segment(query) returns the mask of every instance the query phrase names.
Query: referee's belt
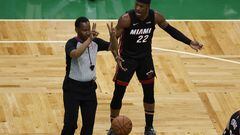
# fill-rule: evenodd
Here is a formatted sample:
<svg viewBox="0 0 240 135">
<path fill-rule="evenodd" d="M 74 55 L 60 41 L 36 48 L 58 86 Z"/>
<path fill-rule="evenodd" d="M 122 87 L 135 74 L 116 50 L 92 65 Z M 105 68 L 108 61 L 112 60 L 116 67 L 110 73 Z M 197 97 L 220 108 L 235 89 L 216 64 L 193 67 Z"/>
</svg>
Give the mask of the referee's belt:
<svg viewBox="0 0 240 135">
<path fill-rule="evenodd" d="M 79 81 L 72 79 L 68 77 L 69 81 L 70 81 L 74 84 L 82 87 L 90 87 L 94 85 L 96 85 L 96 84 L 95 80 L 85 81 Z"/>
</svg>

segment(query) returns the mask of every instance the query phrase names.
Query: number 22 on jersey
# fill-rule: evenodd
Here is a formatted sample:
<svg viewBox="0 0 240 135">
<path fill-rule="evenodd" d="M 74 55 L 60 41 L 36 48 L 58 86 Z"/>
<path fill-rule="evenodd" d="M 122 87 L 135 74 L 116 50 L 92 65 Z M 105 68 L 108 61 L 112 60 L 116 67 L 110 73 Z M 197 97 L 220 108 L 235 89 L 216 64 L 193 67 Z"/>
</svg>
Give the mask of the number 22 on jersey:
<svg viewBox="0 0 240 135">
<path fill-rule="evenodd" d="M 139 35 L 137 40 L 136 43 L 146 43 L 149 36 L 150 35 Z"/>
</svg>

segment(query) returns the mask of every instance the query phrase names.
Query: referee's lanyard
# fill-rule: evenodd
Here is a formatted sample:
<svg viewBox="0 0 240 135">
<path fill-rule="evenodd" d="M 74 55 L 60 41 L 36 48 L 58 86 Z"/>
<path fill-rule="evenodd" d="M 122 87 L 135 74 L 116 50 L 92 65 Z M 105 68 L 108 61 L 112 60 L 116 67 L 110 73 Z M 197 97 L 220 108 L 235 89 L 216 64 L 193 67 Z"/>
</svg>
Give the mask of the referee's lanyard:
<svg viewBox="0 0 240 135">
<path fill-rule="evenodd" d="M 93 71 L 95 67 L 96 66 L 92 64 L 91 56 L 90 55 L 89 46 L 87 47 L 89 56 L 90 64 L 90 69 Z"/>
</svg>

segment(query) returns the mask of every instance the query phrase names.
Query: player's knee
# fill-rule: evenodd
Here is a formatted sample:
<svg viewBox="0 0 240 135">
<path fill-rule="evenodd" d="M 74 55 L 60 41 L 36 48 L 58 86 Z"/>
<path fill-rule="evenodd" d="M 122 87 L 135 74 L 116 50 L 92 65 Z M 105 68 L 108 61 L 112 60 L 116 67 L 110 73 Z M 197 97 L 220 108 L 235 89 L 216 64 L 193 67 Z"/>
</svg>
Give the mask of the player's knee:
<svg viewBox="0 0 240 135">
<path fill-rule="evenodd" d="M 151 92 L 146 92 L 146 94 L 145 94 L 143 99 L 144 103 L 152 104 L 156 102 L 155 101 L 154 94 Z"/>
<path fill-rule="evenodd" d="M 115 84 L 115 88 L 113 96 L 111 103 L 111 108 L 114 109 L 120 109 L 122 105 L 122 100 L 126 90 L 126 86 L 122 86 L 117 84 Z"/>
<path fill-rule="evenodd" d="M 122 102 L 118 100 L 114 100 L 114 98 L 111 103 L 111 108 L 114 109 L 120 109 L 122 105 Z"/>
<path fill-rule="evenodd" d="M 154 94 L 154 83 L 149 83 L 151 84 L 142 84 L 144 95 L 144 100 L 143 98 L 144 102 L 145 103 L 151 104 L 155 103 Z"/>
<path fill-rule="evenodd" d="M 122 97 L 118 96 L 119 95 L 117 91 L 116 93 L 117 93 L 116 95 L 114 91 L 114 95 L 111 102 L 111 108 L 114 109 L 120 109 L 122 105 Z"/>
</svg>

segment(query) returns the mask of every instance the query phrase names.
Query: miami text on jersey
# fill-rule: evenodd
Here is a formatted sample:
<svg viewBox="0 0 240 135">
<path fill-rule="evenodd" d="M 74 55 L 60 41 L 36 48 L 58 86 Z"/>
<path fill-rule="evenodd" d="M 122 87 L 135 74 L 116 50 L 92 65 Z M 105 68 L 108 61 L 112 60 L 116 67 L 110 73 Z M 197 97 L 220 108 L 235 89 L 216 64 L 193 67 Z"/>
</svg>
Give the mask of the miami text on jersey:
<svg viewBox="0 0 240 135">
<path fill-rule="evenodd" d="M 130 31 L 130 35 L 136 35 L 149 34 L 151 33 L 152 28 L 146 28 L 142 29 L 133 29 Z"/>
</svg>

